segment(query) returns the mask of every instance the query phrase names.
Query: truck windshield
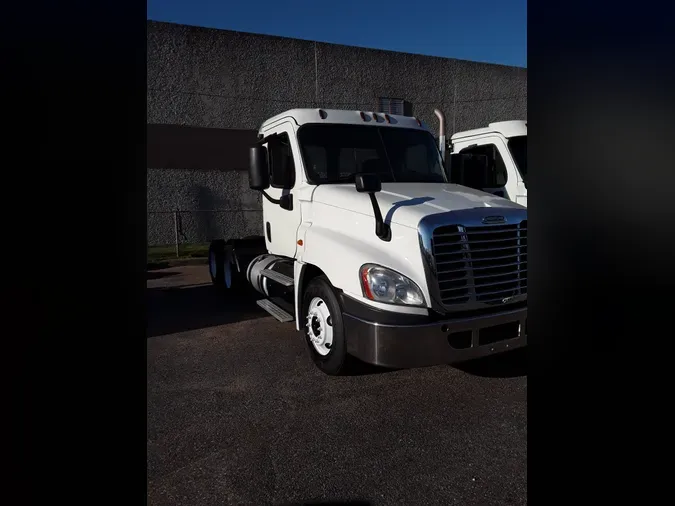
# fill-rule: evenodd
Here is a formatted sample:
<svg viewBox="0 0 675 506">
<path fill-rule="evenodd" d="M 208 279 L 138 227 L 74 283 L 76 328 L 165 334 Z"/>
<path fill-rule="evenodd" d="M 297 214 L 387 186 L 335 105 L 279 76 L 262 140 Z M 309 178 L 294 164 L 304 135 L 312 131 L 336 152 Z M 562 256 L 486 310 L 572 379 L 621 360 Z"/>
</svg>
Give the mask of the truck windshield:
<svg viewBox="0 0 675 506">
<path fill-rule="evenodd" d="M 312 184 L 348 183 L 353 182 L 355 173 L 378 173 L 382 182 L 429 182 L 440 183 L 445 182 L 444 170 L 438 149 L 431 133 L 421 130 L 375 126 L 347 125 L 320 125 L 312 124 L 302 126 L 297 134 L 308 178 Z"/>
<path fill-rule="evenodd" d="M 527 136 L 516 136 L 508 139 L 508 146 L 512 156 L 524 182 L 527 182 Z"/>
</svg>

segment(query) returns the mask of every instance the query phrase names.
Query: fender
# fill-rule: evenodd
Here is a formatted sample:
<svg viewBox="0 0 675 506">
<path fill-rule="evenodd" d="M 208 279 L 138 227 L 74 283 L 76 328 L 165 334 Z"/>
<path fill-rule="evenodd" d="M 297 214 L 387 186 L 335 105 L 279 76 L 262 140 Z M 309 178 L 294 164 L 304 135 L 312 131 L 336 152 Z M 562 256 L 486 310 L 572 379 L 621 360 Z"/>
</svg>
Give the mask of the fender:
<svg viewBox="0 0 675 506">
<path fill-rule="evenodd" d="M 385 244 L 375 235 L 371 220 L 364 220 L 353 226 L 351 233 L 324 227 L 315 223 L 304 230 L 302 251 L 298 261 L 304 264 L 312 264 L 323 271 L 333 286 L 354 297 L 362 299 L 362 291 L 359 276 L 359 269 L 363 264 L 372 262 L 394 270 L 412 279 L 422 290 L 427 301 L 429 301 L 419 247 L 417 232 L 412 229 L 392 224 L 392 240 Z M 299 279 L 296 279 L 296 286 L 302 286 Z M 391 309 L 399 312 L 401 308 Z"/>
</svg>

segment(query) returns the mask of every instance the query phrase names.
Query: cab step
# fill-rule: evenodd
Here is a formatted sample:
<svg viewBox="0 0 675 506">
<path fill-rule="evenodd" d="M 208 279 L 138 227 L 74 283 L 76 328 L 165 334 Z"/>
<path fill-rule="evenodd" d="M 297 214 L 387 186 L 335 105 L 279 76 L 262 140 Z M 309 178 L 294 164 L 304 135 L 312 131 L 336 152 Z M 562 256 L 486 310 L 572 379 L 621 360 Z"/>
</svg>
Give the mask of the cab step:
<svg viewBox="0 0 675 506">
<path fill-rule="evenodd" d="M 268 299 L 261 299 L 256 302 L 258 306 L 259 306 L 271 315 L 276 319 L 281 322 L 291 322 L 295 320 L 294 316 L 289 313 L 270 300 Z"/>
<path fill-rule="evenodd" d="M 290 277 L 279 272 L 268 269 L 264 269 L 260 274 L 265 277 L 286 287 L 290 287 L 294 285 L 294 280 Z"/>
</svg>

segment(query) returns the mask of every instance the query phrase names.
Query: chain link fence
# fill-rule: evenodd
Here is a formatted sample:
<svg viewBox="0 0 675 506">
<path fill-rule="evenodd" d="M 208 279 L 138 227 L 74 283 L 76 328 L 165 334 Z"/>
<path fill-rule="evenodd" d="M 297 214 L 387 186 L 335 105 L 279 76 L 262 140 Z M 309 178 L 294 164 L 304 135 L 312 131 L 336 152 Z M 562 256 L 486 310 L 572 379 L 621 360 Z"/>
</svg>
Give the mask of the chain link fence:
<svg viewBox="0 0 675 506">
<path fill-rule="evenodd" d="M 172 210 L 148 211 L 147 216 L 148 247 L 173 247 L 176 257 L 181 256 L 181 250 L 192 245 L 206 244 L 215 239 L 225 239 L 236 238 L 262 234 L 262 209 L 196 209 L 184 210 L 177 208 Z"/>
</svg>

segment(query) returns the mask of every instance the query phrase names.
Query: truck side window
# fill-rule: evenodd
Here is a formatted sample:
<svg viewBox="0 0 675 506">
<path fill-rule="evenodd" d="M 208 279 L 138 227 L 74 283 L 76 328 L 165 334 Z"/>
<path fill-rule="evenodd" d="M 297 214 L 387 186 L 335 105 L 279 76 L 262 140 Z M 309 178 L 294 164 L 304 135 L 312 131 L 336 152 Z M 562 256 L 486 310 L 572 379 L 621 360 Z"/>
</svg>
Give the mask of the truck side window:
<svg viewBox="0 0 675 506">
<path fill-rule="evenodd" d="M 507 170 L 504 162 L 499 150 L 495 144 L 486 144 L 484 145 L 471 147 L 463 149 L 459 152 L 463 153 L 487 156 L 491 180 L 487 187 L 498 187 L 505 186 L 508 180 Z"/>
<path fill-rule="evenodd" d="M 292 189 L 295 183 L 295 167 L 289 137 L 287 133 L 282 133 L 270 139 L 268 146 L 269 153 L 270 179 L 271 186 L 275 188 Z"/>
</svg>

